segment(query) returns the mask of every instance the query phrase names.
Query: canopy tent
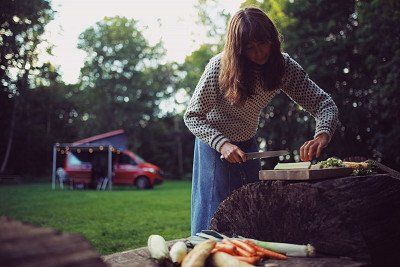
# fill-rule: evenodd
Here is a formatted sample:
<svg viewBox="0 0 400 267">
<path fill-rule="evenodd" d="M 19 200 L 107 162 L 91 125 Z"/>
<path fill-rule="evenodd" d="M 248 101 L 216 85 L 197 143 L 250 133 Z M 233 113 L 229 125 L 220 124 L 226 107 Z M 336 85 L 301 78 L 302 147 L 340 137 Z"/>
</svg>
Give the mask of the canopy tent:
<svg viewBox="0 0 400 267">
<path fill-rule="evenodd" d="M 88 161 L 89 157 L 90 159 L 94 153 L 102 153 L 107 154 L 108 169 L 107 173 L 109 184 L 109 189 L 113 188 L 112 187 L 112 153 L 114 152 L 118 154 L 121 152 L 119 151 L 126 149 L 127 137 L 122 129 L 98 135 L 88 138 L 77 141 L 73 143 L 56 143 L 53 147 L 53 158 L 52 181 L 52 188 L 55 189 L 56 183 L 56 171 L 57 155 L 58 153 L 63 154 L 72 153 L 78 158 L 83 161 Z"/>
<path fill-rule="evenodd" d="M 105 145 L 111 145 L 115 148 L 121 150 L 125 150 L 127 146 L 127 137 L 123 129 L 114 131 L 101 134 L 97 135 L 84 139 L 76 141 L 71 145 L 76 146 L 84 144 L 100 144 L 104 146 Z"/>
</svg>

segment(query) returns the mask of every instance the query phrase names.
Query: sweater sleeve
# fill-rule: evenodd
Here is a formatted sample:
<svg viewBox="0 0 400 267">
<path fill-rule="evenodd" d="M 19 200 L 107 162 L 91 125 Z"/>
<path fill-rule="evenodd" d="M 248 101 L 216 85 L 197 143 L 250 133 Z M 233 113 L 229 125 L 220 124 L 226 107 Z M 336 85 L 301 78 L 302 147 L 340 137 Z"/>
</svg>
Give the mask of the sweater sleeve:
<svg viewBox="0 0 400 267">
<path fill-rule="evenodd" d="M 332 137 L 338 124 L 338 109 L 331 97 L 312 81 L 300 65 L 288 55 L 286 53 L 285 60 L 285 73 L 283 78 L 282 91 L 288 95 L 293 101 L 297 103 L 314 117 L 316 121 L 316 126 L 314 138 L 322 133 L 327 133 L 329 136 L 329 141 Z"/>
<path fill-rule="evenodd" d="M 217 57 L 213 57 L 207 65 L 197 85 L 184 115 L 184 121 L 189 130 L 196 136 L 219 152 L 223 143 L 230 140 L 222 134 L 222 133 L 212 126 L 207 118 L 207 113 L 215 106 L 217 93 L 219 87 L 218 83 L 219 67 L 219 61 Z"/>
</svg>

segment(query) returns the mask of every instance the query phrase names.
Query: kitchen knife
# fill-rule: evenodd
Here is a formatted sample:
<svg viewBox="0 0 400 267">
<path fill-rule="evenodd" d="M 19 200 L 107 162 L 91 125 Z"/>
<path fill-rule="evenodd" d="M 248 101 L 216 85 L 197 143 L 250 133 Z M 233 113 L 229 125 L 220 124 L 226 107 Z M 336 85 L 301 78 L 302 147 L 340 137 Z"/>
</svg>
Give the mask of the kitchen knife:
<svg viewBox="0 0 400 267">
<path fill-rule="evenodd" d="M 265 158 L 283 156 L 289 154 L 289 151 L 285 150 L 280 150 L 278 151 L 271 151 L 257 152 L 245 153 L 246 160 L 260 159 Z M 224 159 L 223 155 L 221 155 L 220 159 L 224 160 Z"/>
</svg>

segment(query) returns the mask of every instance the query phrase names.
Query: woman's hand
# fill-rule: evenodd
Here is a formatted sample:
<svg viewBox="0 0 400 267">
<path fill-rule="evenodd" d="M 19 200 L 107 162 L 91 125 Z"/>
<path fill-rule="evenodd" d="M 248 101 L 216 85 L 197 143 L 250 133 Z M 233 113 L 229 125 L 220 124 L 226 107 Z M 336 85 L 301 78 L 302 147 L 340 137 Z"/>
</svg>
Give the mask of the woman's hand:
<svg viewBox="0 0 400 267">
<path fill-rule="evenodd" d="M 327 133 L 323 133 L 318 135 L 315 139 L 308 141 L 307 141 L 301 146 L 300 151 L 300 159 L 303 161 L 310 161 L 315 157 L 313 156 L 319 157 L 323 148 L 324 148 L 328 145 L 329 141 L 329 136 Z"/>
<path fill-rule="evenodd" d="M 225 159 L 229 162 L 232 163 L 237 163 L 246 161 L 245 153 L 238 147 L 228 142 L 225 142 L 221 147 L 220 152 L 224 158 Z"/>
</svg>

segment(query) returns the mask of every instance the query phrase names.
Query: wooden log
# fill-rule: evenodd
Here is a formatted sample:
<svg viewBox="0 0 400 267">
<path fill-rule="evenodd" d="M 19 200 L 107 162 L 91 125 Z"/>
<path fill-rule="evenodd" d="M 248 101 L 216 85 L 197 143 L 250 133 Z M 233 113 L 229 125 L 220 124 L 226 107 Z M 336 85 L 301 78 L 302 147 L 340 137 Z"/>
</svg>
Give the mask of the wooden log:
<svg viewBox="0 0 400 267">
<path fill-rule="evenodd" d="M 92 266 L 107 266 L 102 260 L 99 254 L 91 246 L 85 238 L 77 234 L 62 233 L 52 229 L 46 228 L 42 228 L 27 224 L 5 217 L 0 217 L 0 266 Z"/>
<path fill-rule="evenodd" d="M 212 220 L 210 228 L 227 235 L 239 235 L 260 240 L 302 244 L 312 243 L 320 253 L 339 257 L 343 256 L 370 262 L 377 266 L 400 266 L 400 219 L 400 181 L 386 175 L 375 175 L 360 177 L 349 177 L 312 182 L 274 181 L 263 181 L 247 185 L 233 192 L 231 196 L 221 203 Z"/>
</svg>

